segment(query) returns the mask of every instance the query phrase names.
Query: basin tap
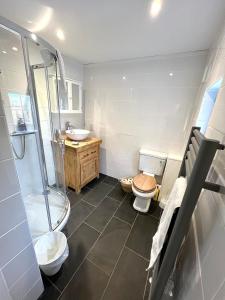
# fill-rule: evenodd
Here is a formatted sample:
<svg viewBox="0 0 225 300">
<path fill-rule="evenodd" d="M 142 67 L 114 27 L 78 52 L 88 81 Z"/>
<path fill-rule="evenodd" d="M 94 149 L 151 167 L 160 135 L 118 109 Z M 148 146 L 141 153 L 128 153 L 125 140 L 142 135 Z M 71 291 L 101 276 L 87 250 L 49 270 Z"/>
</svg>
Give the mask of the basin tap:
<svg viewBox="0 0 225 300">
<path fill-rule="evenodd" d="M 71 123 L 72 122 L 67 121 L 65 124 L 65 128 L 66 130 L 70 130 L 74 128 L 73 127 Z"/>
</svg>

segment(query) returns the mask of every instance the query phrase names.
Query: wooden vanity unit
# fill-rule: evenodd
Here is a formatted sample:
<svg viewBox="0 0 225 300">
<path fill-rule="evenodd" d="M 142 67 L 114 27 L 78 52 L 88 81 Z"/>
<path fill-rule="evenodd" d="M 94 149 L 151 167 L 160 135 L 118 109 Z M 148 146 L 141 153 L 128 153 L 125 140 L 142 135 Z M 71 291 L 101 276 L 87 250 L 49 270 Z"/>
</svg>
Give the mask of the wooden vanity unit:
<svg viewBox="0 0 225 300">
<path fill-rule="evenodd" d="M 97 177 L 99 177 L 99 155 L 100 149 L 101 139 L 95 138 L 93 137 L 79 142 L 79 145 L 73 145 L 71 140 L 65 140 L 65 154 L 64 158 L 65 176 L 66 186 L 70 187 L 76 190 L 77 193 L 79 193 L 82 187 L 83 187 L 92 180 Z"/>
</svg>

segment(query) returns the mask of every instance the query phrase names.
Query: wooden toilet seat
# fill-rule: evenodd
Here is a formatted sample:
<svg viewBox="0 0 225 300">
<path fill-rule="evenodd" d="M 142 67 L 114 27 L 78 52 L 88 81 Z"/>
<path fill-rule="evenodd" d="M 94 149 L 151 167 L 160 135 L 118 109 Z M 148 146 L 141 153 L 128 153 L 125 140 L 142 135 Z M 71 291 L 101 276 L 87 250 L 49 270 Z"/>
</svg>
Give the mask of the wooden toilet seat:
<svg viewBox="0 0 225 300">
<path fill-rule="evenodd" d="M 156 182 L 155 178 L 152 176 L 146 175 L 141 173 L 141 174 L 136 175 L 133 179 L 133 184 L 135 188 L 141 192 L 145 193 L 149 193 L 153 192 L 156 188 L 157 183 Z"/>
</svg>

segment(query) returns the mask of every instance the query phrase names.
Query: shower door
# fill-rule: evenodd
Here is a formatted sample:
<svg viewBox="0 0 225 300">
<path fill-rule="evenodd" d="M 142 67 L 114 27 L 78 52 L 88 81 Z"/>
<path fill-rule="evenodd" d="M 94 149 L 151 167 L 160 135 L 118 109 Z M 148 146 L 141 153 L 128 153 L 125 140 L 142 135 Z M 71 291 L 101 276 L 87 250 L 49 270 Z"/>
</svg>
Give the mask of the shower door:
<svg viewBox="0 0 225 300">
<path fill-rule="evenodd" d="M 64 141 L 61 135 L 61 130 L 59 104 L 59 81 L 57 60 L 55 55 L 38 44 L 29 39 L 28 44 L 31 77 L 34 90 L 34 97 L 37 117 L 40 129 L 42 156 L 42 164 L 45 186 L 43 192 L 47 195 L 48 199 L 49 214 L 50 214 L 52 229 L 56 229 L 64 219 L 68 209 L 68 200 L 66 194 L 64 170 Z"/>
</svg>

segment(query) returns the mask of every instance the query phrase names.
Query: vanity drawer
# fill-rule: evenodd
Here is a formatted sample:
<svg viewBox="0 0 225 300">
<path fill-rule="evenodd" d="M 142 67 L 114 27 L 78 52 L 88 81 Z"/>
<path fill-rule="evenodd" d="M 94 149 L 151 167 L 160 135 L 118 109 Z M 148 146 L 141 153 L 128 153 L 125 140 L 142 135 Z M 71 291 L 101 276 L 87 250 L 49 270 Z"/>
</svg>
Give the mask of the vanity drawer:
<svg viewBox="0 0 225 300">
<path fill-rule="evenodd" d="M 96 157 L 98 154 L 98 147 L 93 147 L 88 150 L 89 152 L 89 156 L 92 157 Z"/>
<path fill-rule="evenodd" d="M 97 157 L 98 153 L 98 147 L 91 147 L 90 149 L 83 151 L 79 153 L 79 157 L 80 161 L 86 160 L 87 159 L 91 159 Z"/>
<path fill-rule="evenodd" d="M 83 151 L 78 154 L 79 155 L 79 159 L 82 160 L 83 160 L 89 157 L 89 149 L 84 151 Z"/>
</svg>

